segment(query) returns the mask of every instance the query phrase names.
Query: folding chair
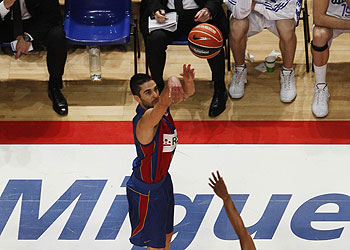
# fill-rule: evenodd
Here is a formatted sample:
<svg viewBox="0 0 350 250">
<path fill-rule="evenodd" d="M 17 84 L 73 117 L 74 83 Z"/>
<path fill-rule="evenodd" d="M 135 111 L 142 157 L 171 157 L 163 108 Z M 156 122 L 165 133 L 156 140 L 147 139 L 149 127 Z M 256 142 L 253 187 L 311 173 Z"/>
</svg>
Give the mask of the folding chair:
<svg viewBox="0 0 350 250">
<path fill-rule="evenodd" d="M 298 0 L 299 5 L 300 3 L 301 10 L 299 14 L 299 17 L 297 25 L 298 26 L 300 20 L 304 21 L 303 22 L 304 37 L 305 51 L 306 70 L 306 72 L 309 72 L 310 71 L 309 60 L 309 49 L 310 37 L 309 20 L 308 16 L 309 17 L 307 5 L 307 0 L 304 1 L 304 4 L 303 1 L 304 0 Z M 302 12 L 302 16 L 301 14 Z"/>
<path fill-rule="evenodd" d="M 137 72 L 137 54 L 136 50 L 139 49 L 137 26 L 137 20 L 133 25 L 133 33 L 130 33 L 131 19 L 131 0 L 65 0 L 65 27 L 66 37 L 70 44 L 94 46 L 95 45 L 110 45 L 125 44 L 130 41 L 130 35 L 134 35 L 134 67 L 135 75 Z"/>
</svg>

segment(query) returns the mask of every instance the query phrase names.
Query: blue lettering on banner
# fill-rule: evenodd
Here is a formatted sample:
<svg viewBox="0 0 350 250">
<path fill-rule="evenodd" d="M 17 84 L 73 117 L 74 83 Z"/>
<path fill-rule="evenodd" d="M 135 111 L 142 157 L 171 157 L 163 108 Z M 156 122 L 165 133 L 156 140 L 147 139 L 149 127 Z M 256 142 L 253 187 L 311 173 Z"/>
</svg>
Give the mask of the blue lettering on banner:
<svg viewBox="0 0 350 250">
<path fill-rule="evenodd" d="M 335 222 L 350 221 L 350 197 L 346 195 L 342 194 L 338 194 L 326 194 L 315 197 L 307 201 L 298 208 L 293 217 L 291 221 L 291 228 L 294 234 L 299 237 L 308 240 L 328 240 L 340 238 L 344 227 L 339 228 L 330 230 L 319 230 L 315 229 L 311 226 L 311 222 L 327 222 L 331 221 Z M 331 203 L 335 204 L 339 207 L 339 211 L 334 213 L 326 213 L 316 212 L 318 208 L 324 205 Z"/>
<path fill-rule="evenodd" d="M 77 201 L 58 239 L 63 240 L 79 240 L 82 233 L 97 203 L 106 184 L 107 180 L 76 180 L 50 208 L 39 218 L 39 214 L 41 199 L 42 180 L 9 180 L 0 197 L 0 237 L 20 198 L 21 205 L 18 240 L 38 240 L 45 232 L 72 203 Z M 291 230 L 297 237 L 307 240 L 330 240 L 340 238 L 344 227 L 327 230 L 317 230 L 311 226 L 311 222 L 339 222 L 350 221 L 350 198 L 347 194 L 324 194 L 313 198 L 307 201 L 298 208 L 291 219 Z M 182 221 L 174 227 L 175 236 L 170 249 L 186 249 L 194 240 L 213 199 L 214 194 L 197 194 L 193 200 L 184 194 L 175 194 L 175 205 L 185 207 L 186 214 Z M 254 225 L 247 227 L 250 234 L 255 234 L 253 239 L 272 239 L 291 199 L 292 194 L 272 194 L 270 199 L 260 219 Z M 128 207 L 127 196 L 123 195 L 116 195 L 102 224 L 95 239 L 100 240 L 115 240 L 128 214 Z M 224 208 L 222 208 L 215 223 L 213 228 L 215 236 L 223 240 L 234 240 L 238 239 L 227 217 Z M 241 213 L 248 199 L 249 194 L 233 194 L 231 196 L 239 213 Z M 327 204 L 336 204 L 340 210 L 332 213 L 317 212 L 318 208 Z M 126 177 L 121 186 L 124 186 L 128 177 Z M 143 248 L 133 247 L 134 250 Z"/>
<path fill-rule="evenodd" d="M 22 201 L 18 240 L 37 240 L 49 227 L 69 206 L 74 200 L 78 199 L 73 211 L 58 239 L 63 240 L 78 240 L 80 237 L 102 191 L 106 183 L 106 180 L 76 180 L 66 192 L 48 209 L 43 216 L 39 219 L 39 212 L 42 180 L 10 180 L 4 190 L 0 198 L 0 234 L 1 234 L 12 212 L 21 196 L 22 196 Z"/>
<path fill-rule="evenodd" d="M 262 216 L 258 222 L 254 225 L 246 228 L 250 234 L 255 234 L 254 239 L 272 239 L 280 222 L 283 215 L 290 200 L 292 195 L 288 194 L 281 195 L 277 194 L 273 194 Z M 227 216 L 224 208 L 223 207 L 214 226 L 214 232 L 217 237 L 224 240 L 237 240 L 238 238 L 231 225 Z M 230 195 L 235 204 L 238 211 L 240 214 L 248 198 L 248 195 Z"/>
</svg>

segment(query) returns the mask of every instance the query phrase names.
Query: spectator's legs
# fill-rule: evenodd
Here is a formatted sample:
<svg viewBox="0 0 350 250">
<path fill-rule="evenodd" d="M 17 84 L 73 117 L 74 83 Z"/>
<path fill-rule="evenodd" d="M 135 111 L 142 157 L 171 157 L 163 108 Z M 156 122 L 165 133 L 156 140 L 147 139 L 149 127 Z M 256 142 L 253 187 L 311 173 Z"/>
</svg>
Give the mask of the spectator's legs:
<svg viewBox="0 0 350 250">
<path fill-rule="evenodd" d="M 332 38 L 334 30 L 322 27 L 316 26 L 313 29 L 312 53 L 316 80 L 314 90 L 314 98 L 313 102 L 312 107 L 313 114 L 317 117 L 323 117 L 327 116 L 328 112 L 328 100 L 330 96 L 328 91 L 328 87 L 326 83 L 326 74 L 327 64 L 329 57 L 329 52 L 328 41 Z"/>
<path fill-rule="evenodd" d="M 50 75 L 50 79 L 62 79 L 63 74 L 67 56 L 67 50 L 65 34 L 64 30 L 62 26 L 56 26 L 51 29 L 48 33 L 45 40 L 45 44 L 47 48 L 47 62 L 48 70 Z M 58 86 L 61 87 L 63 86 Z"/>
<path fill-rule="evenodd" d="M 285 19 L 281 20 L 277 20 L 276 22 L 276 26 L 280 36 L 280 40 L 279 44 L 282 55 L 284 68 L 289 68 L 289 69 L 293 67 L 294 57 L 295 56 L 296 44 L 295 23 L 295 19 Z"/>
<path fill-rule="evenodd" d="M 248 18 L 241 19 L 237 19 L 231 18 L 230 21 L 230 45 L 234 58 L 236 66 L 237 65 L 243 65 L 244 63 L 245 57 L 245 53 L 247 41 L 247 34 L 249 27 L 249 22 Z"/>
<path fill-rule="evenodd" d="M 296 47 L 295 21 L 294 19 L 284 19 L 282 20 L 278 20 L 275 22 L 280 38 L 280 43 L 279 41 L 280 49 L 282 54 L 283 62 L 283 67 L 280 73 L 280 84 L 281 82 L 280 99 L 281 101 L 287 103 L 291 102 L 295 99 L 296 95 L 296 91 L 294 74 L 293 65 Z"/>
<path fill-rule="evenodd" d="M 60 115 L 68 115 L 68 105 L 66 100 L 60 90 L 62 87 L 62 78 L 66 61 L 67 55 L 67 50 L 66 43 L 65 34 L 64 30 L 62 26 L 56 26 L 51 29 L 45 37 L 44 42 L 47 48 L 47 63 L 48 69 L 50 76 L 48 89 L 48 93 L 53 105 L 53 109 Z"/>
<path fill-rule="evenodd" d="M 247 82 L 247 69 L 245 63 L 245 53 L 247 42 L 247 35 L 249 27 L 249 21 L 248 17 L 243 19 L 238 19 L 230 18 L 230 46 L 232 50 L 234 58 L 235 63 L 234 72 L 233 78 L 229 86 L 229 93 L 232 98 L 239 98 L 243 97 L 244 93 L 245 85 Z"/>
<path fill-rule="evenodd" d="M 313 39 L 312 44 L 317 47 L 321 48 L 325 46 L 332 37 L 333 33 L 332 29 L 325 28 L 323 27 L 315 26 L 313 29 Z M 329 48 L 324 49 L 326 50 L 321 51 L 317 51 L 312 48 L 312 50 L 311 48 L 313 58 L 313 62 L 315 66 L 320 67 L 326 65 L 328 61 L 329 57 Z"/>
<path fill-rule="evenodd" d="M 214 82 L 214 92 L 212 100 L 210 105 L 209 112 L 209 116 L 211 117 L 215 117 L 222 113 L 225 109 L 226 107 L 227 95 L 225 83 L 224 79 L 225 71 L 225 59 L 224 50 L 222 49 L 219 54 L 214 57 L 215 58 L 208 59 L 208 62 L 212 72 L 212 79 Z"/>
<path fill-rule="evenodd" d="M 157 84 L 160 91 L 164 88 L 163 72 L 164 70 L 166 59 L 166 51 L 170 38 L 169 32 L 162 30 L 156 30 L 148 35 L 146 44 L 147 48 L 146 50 L 147 54 L 147 57 L 152 78 Z"/>
</svg>

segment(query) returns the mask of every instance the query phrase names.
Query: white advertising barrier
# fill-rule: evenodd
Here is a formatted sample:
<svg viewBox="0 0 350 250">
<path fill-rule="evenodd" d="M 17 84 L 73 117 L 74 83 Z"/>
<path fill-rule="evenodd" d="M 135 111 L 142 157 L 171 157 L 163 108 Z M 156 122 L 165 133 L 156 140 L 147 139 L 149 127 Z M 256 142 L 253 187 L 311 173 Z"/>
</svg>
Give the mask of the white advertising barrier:
<svg viewBox="0 0 350 250">
<path fill-rule="evenodd" d="M 321 250 L 348 250 L 350 246 L 350 181 L 350 146 L 294 145 L 179 145 L 170 169 L 175 189 L 175 231 L 171 249 L 179 250 L 186 249 L 194 250 L 239 249 L 239 244 L 222 208 L 222 201 L 212 193 L 207 181 L 211 171 L 220 170 L 247 227 L 254 239 L 257 249 L 264 250 L 296 249 Z M 12 146 L 0 146 L 0 250 L 34 249 L 39 250 L 116 249 L 120 250 L 139 249 L 130 244 L 128 239 L 131 231 L 127 210 L 125 182 L 131 173 L 131 163 L 135 156 L 134 145 L 89 146 L 71 145 Z"/>
</svg>

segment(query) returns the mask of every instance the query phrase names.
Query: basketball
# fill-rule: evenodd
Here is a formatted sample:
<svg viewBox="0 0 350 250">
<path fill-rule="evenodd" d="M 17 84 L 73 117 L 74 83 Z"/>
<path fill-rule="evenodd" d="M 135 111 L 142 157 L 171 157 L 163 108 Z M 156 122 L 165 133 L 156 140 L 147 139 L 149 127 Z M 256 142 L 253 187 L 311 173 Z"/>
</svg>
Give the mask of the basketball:
<svg viewBox="0 0 350 250">
<path fill-rule="evenodd" d="M 220 51 L 223 45 L 223 37 L 221 32 L 216 26 L 206 23 L 201 23 L 193 28 L 190 32 L 188 36 L 188 45 L 191 52 L 197 57 L 205 59 L 209 59 L 215 57 Z"/>
</svg>

